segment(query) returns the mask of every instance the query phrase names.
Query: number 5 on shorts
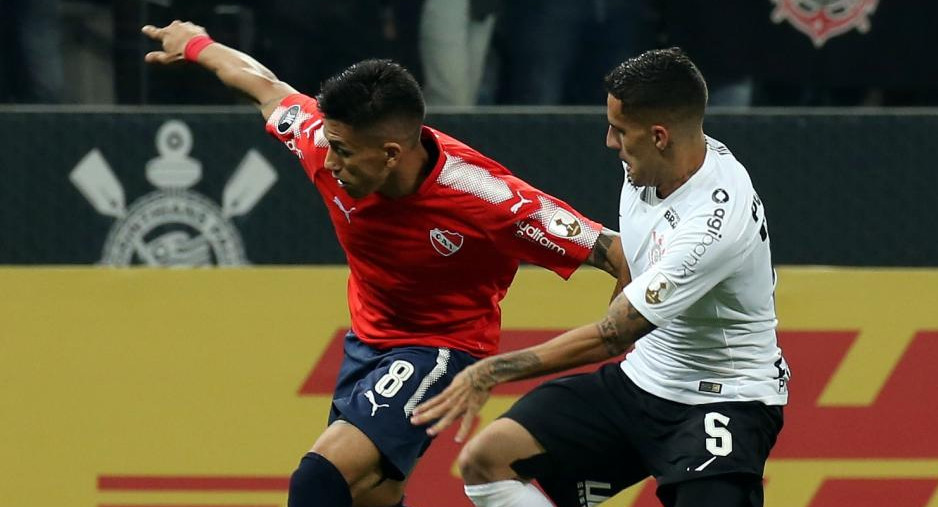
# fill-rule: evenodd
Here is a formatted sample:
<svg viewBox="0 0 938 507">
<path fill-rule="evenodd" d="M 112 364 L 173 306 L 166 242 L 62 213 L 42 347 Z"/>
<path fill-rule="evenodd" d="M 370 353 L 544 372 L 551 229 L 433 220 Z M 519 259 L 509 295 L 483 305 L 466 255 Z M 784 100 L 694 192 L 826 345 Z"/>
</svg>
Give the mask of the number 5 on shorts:
<svg viewBox="0 0 938 507">
<path fill-rule="evenodd" d="M 378 394 L 384 397 L 389 398 L 393 397 L 402 387 L 404 382 L 412 376 L 415 370 L 414 366 L 409 362 L 402 360 L 396 360 L 391 365 L 387 373 L 380 378 L 376 383 L 374 389 Z"/>
<path fill-rule="evenodd" d="M 712 454 L 716 456 L 727 456 L 733 451 L 732 436 L 727 427 L 731 418 L 716 412 L 710 412 L 705 415 L 704 422 L 704 428 L 709 438 L 706 439 L 706 449 Z M 720 426 L 716 425 L 719 421 Z"/>
</svg>

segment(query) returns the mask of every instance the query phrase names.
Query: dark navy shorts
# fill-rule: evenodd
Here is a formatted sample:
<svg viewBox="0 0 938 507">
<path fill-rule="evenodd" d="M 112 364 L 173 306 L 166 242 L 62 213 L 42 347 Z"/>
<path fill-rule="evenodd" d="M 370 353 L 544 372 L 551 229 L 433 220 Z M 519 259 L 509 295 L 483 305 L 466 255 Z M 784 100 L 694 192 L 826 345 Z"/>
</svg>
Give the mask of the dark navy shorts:
<svg viewBox="0 0 938 507">
<path fill-rule="evenodd" d="M 343 362 L 338 376 L 329 420 L 330 424 L 338 419 L 348 421 L 367 435 L 380 451 L 385 462 L 385 472 L 390 479 L 402 480 L 411 472 L 417 460 L 429 446 L 431 440 L 426 433 L 426 426 L 414 426 L 408 421 L 415 406 L 441 392 L 458 372 L 475 362 L 476 358 L 465 352 L 445 348 L 423 347 L 406 347 L 378 350 L 363 343 L 350 331 L 345 337 Z"/>
</svg>

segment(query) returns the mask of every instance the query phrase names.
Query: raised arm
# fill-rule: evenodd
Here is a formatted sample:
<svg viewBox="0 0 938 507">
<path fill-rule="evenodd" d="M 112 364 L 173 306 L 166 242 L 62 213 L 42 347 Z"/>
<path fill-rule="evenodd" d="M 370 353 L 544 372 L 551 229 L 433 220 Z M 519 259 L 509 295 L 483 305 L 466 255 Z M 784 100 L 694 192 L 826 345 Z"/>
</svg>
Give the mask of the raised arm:
<svg viewBox="0 0 938 507">
<path fill-rule="evenodd" d="M 413 412 L 412 423 L 418 425 L 437 420 L 427 431 L 431 435 L 436 435 L 459 418 L 464 418 L 456 439 L 460 442 L 464 441 L 476 415 L 487 399 L 492 388 L 501 383 L 535 377 L 566 370 L 588 364 L 600 362 L 622 354 L 638 339 L 656 328 L 639 313 L 623 293 L 616 297 L 602 320 L 566 332 L 544 343 L 517 351 L 496 355 L 480 361 L 462 371 L 442 393 L 417 407 Z"/>
<path fill-rule="evenodd" d="M 242 92 L 252 99 L 265 117 L 269 117 L 282 99 L 296 91 L 293 87 L 281 81 L 269 70 L 249 55 L 213 41 L 198 53 L 195 62 L 213 72 L 226 85 Z M 143 33 L 162 44 L 162 51 L 153 51 L 146 54 L 145 61 L 149 63 L 170 64 L 184 60 L 187 45 L 193 38 L 208 35 L 204 28 L 193 23 L 176 20 L 162 29 L 148 24 L 141 29 Z"/>
</svg>

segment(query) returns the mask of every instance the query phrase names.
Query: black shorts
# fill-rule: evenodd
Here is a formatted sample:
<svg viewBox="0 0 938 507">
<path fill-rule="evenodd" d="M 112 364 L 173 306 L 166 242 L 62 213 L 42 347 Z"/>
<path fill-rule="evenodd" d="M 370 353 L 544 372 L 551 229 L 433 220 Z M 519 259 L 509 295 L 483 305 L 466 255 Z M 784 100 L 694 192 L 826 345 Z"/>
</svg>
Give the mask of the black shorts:
<svg viewBox="0 0 938 507">
<path fill-rule="evenodd" d="M 519 400 L 504 416 L 523 425 L 545 449 L 547 453 L 513 463 L 512 467 L 522 477 L 539 480 L 542 485 L 555 479 L 573 479 L 580 496 L 607 497 L 651 475 L 656 478 L 659 488 L 687 481 L 720 475 L 762 476 L 766 460 L 783 425 L 783 412 L 781 406 L 768 406 L 760 402 L 725 402 L 697 405 L 687 405 L 659 398 L 637 387 L 617 364 L 609 364 L 592 373 L 566 377 L 543 384 Z"/>
</svg>

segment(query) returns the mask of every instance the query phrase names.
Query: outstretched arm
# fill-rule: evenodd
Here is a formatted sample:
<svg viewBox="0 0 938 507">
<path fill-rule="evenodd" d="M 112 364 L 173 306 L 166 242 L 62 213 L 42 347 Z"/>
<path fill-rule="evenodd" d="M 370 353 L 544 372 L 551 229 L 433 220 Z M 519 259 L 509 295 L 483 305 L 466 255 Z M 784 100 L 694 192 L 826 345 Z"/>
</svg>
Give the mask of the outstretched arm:
<svg viewBox="0 0 938 507">
<path fill-rule="evenodd" d="M 252 99 L 261 111 L 265 118 L 269 117 L 284 97 L 297 91 L 289 85 L 281 81 L 269 70 L 250 56 L 244 53 L 215 42 L 198 52 L 197 63 L 214 73 L 226 85 L 242 92 Z M 162 51 L 153 51 L 146 54 L 145 61 L 149 63 L 170 64 L 184 60 L 185 49 L 190 40 L 198 36 L 207 36 L 205 29 L 192 23 L 175 20 L 170 25 L 160 28 L 150 25 L 143 26 L 142 32 L 151 38 L 162 43 Z"/>
<path fill-rule="evenodd" d="M 487 358 L 472 365 L 457 375 L 449 386 L 439 395 L 418 406 L 413 413 L 412 424 L 419 425 L 438 420 L 426 431 L 431 435 L 436 435 L 459 418 L 463 418 L 456 440 L 460 442 L 464 441 L 475 417 L 487 399 L 492 388 L 501 383 L 540 376 L 602 361 L 622 354 L 638 339 L 656 328 L 633 307 L 624 294 L 619 294 L 610 306 L 605 317 L 601 320 L 566 332 L 548 341 L 532 347 Z"/>
</svg>

